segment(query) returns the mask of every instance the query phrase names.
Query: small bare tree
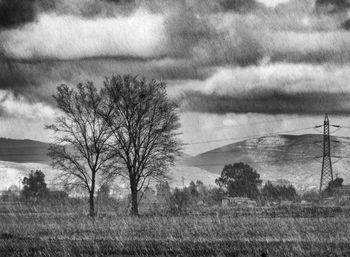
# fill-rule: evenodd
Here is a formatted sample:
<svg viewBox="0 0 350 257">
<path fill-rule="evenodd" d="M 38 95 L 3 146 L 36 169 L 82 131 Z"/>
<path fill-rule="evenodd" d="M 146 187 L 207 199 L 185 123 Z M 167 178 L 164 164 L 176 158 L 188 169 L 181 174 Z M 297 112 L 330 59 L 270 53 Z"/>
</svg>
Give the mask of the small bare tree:
<svg viewBox="0 0 350 257">
<path fill-rule="evenodd" d="M 109 109 L 113 109 L 112 116 L 109 112 L 105 117 L 113 134 L 111 149 L 112 147 L 118 162 L 124 168 L 120 170 L 120 174 L 127 178 L 130 185 L 132 206 L 131 211 L 131 215 L 138 215 L 138 194 L 149 182 L 152 179 L 164 177 L 169 166 L 174 164 L 174 161 L 180 150 L 180 144 L 177 138 L 177 131 L 180 126 L 176 104 L 168 100 L 166 92 L 165 84 L 153 80 L 149 82 L 144 79 L 142 79 L 128 75 L 124 76 L 113 76 L 105 81 L 105 86 L 109 99 Z"/>
<path fill-rule="evenodd" d="M 62 171 L 58 179 L 66 185 L 73 186 L 79 186 L 87 190 L 89 197 L 90 216 L 95 216 L 95 199 L 96 185 L 98 177 L 102 179 L 109 177 L 112 166 L 113 155 L 108 146 L 107 142 L 112 134 L 111 130 L 108 126 L 106 119 L 112 111 L 105 103 L 105 90 L 97 90 L 91 81 L 84 84 L 79 84 L 74 90 L 65 85 L 59 86 L 55 95 L 53 96 L 57 103 L 58 107 L 63 114 L 55 120 L 55 124 L 47 126 L 46 127 L 54 132 L 54 142 L 49 149 L 49 155 L 52 160 L 52 166 Z M 103 112 L 104 118 L 100 117 Z"/>
</svg>

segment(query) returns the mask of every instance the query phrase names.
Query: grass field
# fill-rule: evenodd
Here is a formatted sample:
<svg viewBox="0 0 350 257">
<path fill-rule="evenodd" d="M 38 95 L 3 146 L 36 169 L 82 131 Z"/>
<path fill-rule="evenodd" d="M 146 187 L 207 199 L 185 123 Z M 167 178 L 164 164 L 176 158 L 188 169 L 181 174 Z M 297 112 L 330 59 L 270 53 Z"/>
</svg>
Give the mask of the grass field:
<svg viewBox="0 0 350 257">
<path fill-rule="evenodd" d="M 94 220 L 80 214 L 48 213 L 6 213 L 0 214 L 0 256 L 167 256 L 350 256 L 350 216 L 341 214 L 331 217 L 278 217 L 251 215 L 239 216 L 233 211 L 214 215 L 208 215 L 158 216 L 129 217 L 125 215 L 108 214 L 102 215 Z"/>
</svg>

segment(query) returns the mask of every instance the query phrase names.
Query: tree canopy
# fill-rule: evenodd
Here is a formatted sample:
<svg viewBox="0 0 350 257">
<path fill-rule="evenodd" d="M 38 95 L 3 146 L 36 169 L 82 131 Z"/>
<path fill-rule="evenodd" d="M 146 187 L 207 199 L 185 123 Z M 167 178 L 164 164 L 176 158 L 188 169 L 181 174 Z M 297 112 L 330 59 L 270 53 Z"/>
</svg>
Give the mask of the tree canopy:
<svg viewBox="0 0 350 257">
<path fill-rule="evenodd" d="M 114 164 L 113 160 L 113 155 L 107 142 L 112 133 L 105 119 L 105 118 L 111 111 L 105 103 L 106 95 L 104 90 L 98 90 L 91 81 L 84 84 L 78 84 L 76 88 L 72 89 L 66 85 L 59 86 L 55 95 L 53 96 L 56 101 L 58 108 L 64 113 L 56 119 L 55 124 L 46 127 L 54 132 L 55 142 L 50 146 L 49 155 L 52 160 L 52 166 L 62 171 L 61 175 L 57 178 L 67 186 L 78 186 L 85 189 L 89 195 L 90 215 L 95 216 L 95 196 L 97 179 L 108 178 L 111 170 Z M 104 119 L 99 113 L 104 113 Z"/>
<path fill-rule="evenodd" d="M 46 196 L 47 196 L 48 191 L 47 186 L 45 180 L 45 176 L 43 172 L 39 170 L 34 171 L 31 171 L 28 177 L 24 177 L 22 182 L 23 186 L 22 196 L 26 199 L 28 200 L 32 199 L 33 200 L 37 200 Z"/>
<path fill-rule="evenodd" d="M 269 180 L 264 186 L 261 191 L 262 196 L 265 200 L 276 201 L 286 200 L 291 201 L 295 201 L 298 196 L 298 195 L 295 189 L 292 185 L 273 185 Z"/>
<path fill-rule="evenodd" d="M 229 196 L 234 197 L 246 197 L 250 198 L 255 199 L 259 196 L 259 188 L 258 188 L 261 184 L 260 176 L 253 168 L 246 164 L 240 162 L 240 163 L 225 165 L 222 171 L 221 176 L 215 181 L 218 185 L 227 189 Z"/>
<path fill-rule="evenodd" d="M 111 115 L 104 115 L 106 120 L 112 133 L 110 145 L 120 167 L 120 174 L 129 180 L 130 187 L 132 198 L 132 214 L 138 215 L 137 193 L 149 183 L 151 179 L 159 179 L 164 177 L 169 166 L 174 165 L 175 157 L 179 154 L 180 148 L 180 144 L 177 138 L 177 131 L 180 126 L 179 119 L 177 112 L 177 105 L 167 98 L 165 83 L 159 82 L 155 80 L 148 81 L 145 79 L 127 75 L 125 76 L 113 76 L 105 81 L 105 88 L 109 98 L 109 109 L 113 110 Z"/>
<path fill-rule="evenodd" d="M 328 196 L 332 196 L 335 188 L 343 186 L 342 185 L 344 180 L 341 178 L 336 178 L 332 181 L 330 181 L 325 189 L 321 194 L 321 195 L 326 197 Z"/>
</svg>

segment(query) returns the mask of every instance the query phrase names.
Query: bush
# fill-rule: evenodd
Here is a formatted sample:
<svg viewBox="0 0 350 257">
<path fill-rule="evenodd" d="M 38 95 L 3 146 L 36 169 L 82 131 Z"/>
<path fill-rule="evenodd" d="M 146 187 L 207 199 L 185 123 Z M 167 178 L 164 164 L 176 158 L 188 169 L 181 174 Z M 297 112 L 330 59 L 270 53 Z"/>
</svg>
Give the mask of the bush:
<svg viewBox="0 0 350 257">
<path fill-rule="evenodd" d="M 261 196 L 263 200 L 268 201 L 295 201 L 298 197 L 298 195 L 295 189 L 292 185 L 284 186 L 286 185 L 278 185 L 274 186 L 269 180 L 262 189 L 261 192 Z"/>
</svg>

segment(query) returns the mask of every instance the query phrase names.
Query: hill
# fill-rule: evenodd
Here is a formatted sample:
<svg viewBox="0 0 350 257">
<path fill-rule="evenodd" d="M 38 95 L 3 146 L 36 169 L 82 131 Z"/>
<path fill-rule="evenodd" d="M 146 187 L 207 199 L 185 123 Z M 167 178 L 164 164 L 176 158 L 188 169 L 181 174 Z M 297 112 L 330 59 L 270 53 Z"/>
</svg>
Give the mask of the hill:
<svg viewBox="0 0 350 257">
<path fill-rule="evenodd" d="M 26 139 L 24 140 L 20 140 L 4 138 L 0 138 L 0 160 L 3 161 L 13 162 L 20 163 L 42 163 L 49 164 L 50 160 L 48 156 L 47 156 L 49 144 L 47 143 L 31 140 Z"/>
<path fill-rule="evenodd" d="M 322 158 L 314 158 L 322 156 L 322 145 L 323 135 L 306 134 L 304 135 L 288 135 L 268 136 L 234 143 L 206 152 L 191 158 L 186 159 L 184 165 L 197 167 L 206 170 L 215 174 L 220 174 L 225 164 L 240 162 L 245 162 L 255 168 L 260 174 L 262 179 L 271 181 L 286 180 L 292 183 L 300 190 L 316 189 L 319 187 L 319 183 L 321 172 Z M 331 151 L 333 158 L 333 163 L 334 175 L 344 178 L 346 184 L 350 184 L 350 174 L 349 169 L 350 159 L 350 138 L 344 137 L 331 137 Z"/>
</svg>

